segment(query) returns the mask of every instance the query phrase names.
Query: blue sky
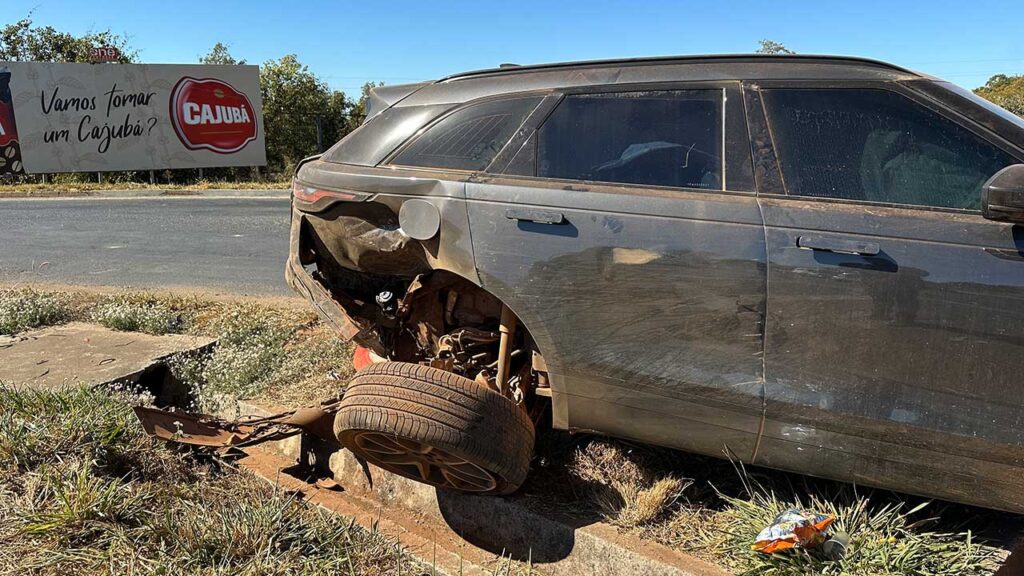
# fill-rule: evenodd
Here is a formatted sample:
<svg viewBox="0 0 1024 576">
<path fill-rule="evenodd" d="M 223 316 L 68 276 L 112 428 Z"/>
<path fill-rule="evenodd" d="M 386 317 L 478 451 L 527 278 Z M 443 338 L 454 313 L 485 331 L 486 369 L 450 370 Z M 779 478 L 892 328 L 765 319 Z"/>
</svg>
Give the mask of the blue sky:
<svg viewBox="0 0 1024 576">
<path fill-rule="evenodd" d="M 1024 74 L 1024 0 L 989 0 L 909 2 L 890 0 L 724 2 L 720 1 L 533 1 L 362 0 L 355 2 L 248 1 L 110 1 L 4 0 L 0 24 L 16 20 L 32 11 L 35 22 L 78 33 L 107 28 L 130 37 L 143 62 L 193 63 L 217 41 L 226 42 L 235 56 L 256 64 L 292 52 L 333 87 L 353 94 L 368 79 L 396 83 L 435 78 L 465 70 L 492 67 L 503 62 L 530 63 L 614 57 L 754 51 L 760 38 L 772 38 L 801 53 L 833 53 L 879 58 L 942 77 L 973 89 L 995 73 Z"/>
</svg>

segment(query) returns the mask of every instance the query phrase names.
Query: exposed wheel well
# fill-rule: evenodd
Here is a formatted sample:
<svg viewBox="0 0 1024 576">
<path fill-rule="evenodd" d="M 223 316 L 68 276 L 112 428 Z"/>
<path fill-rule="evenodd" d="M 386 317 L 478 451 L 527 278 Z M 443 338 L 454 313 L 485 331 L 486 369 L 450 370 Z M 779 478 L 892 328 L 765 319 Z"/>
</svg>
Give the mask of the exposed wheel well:
<svg viewBox="0 0 1024 576">
<path fill-rule="evenodd" d="M 368 274 L 328 265 L 324 273 L 326 283 L 347 312 L 365 328 L 356 337 L 357 343 L 373 350 L 379 355 L 390 360 L 427 365 L 461 375 L 507 395 L 518 403 L 525 403 L 541 388 L 540 396 L 549 396 L 546 364 L 527 326 L 500 299 L 470 280 L 447 270 L 432 270 L 410 277 Z M 508 314 L 513 316 L 505 360 L 500 357 L 502 334 L 508 328 L 503 321 L 503 310 L 507 324 Z M 507 364 L 504 374 L 499 374 L 503 361 Z M 507 382 L 502 382 L 498 377 L 503 375 Z"/>
</svg>

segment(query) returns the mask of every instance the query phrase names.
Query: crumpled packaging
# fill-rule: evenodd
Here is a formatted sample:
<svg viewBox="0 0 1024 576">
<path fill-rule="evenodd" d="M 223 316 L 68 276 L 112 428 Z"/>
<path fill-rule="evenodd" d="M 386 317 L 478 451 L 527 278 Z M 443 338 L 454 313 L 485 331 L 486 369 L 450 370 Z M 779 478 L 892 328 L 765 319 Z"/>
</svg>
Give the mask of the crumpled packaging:
<svg viewBox="0 0 1024 576">
<path fill-rule="evenodd" d="M 803 548 L 815 548 L 829 537 L 829 526 L 835 521 L 833 517 L 810 513 L 795 509 L 788 509 L 777 516 L 770 525 L 764 528 L 758 535 L 752 549 L 764 553 L 771 554 L 798 547 Z"/>
</svg>

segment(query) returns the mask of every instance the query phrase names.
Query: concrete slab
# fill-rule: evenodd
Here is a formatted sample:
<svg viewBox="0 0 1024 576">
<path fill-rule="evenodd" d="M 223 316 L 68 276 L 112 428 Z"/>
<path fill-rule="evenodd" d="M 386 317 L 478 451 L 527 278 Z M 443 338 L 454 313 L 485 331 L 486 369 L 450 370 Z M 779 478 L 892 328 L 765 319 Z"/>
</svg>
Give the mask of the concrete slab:
<svg viewBox="0 0 1024 576">
<path fill-rule="evenodd" d="M 214 339 L 185 335 L 156 336 L 140 333 L 115 331 L 96 325 L 76 322 L 32 331 L 11 337 L 0 337 L 0 382 L 39 388 L 50 388 L 68 384 L 93 385 L 123 383 L 130 384 L 138 382 L 143 375 L 163 365 L 166 358 L 183 352 L 205 348 L 213 344 Z"/>
<path fill-rule="evenodd" d="M 510 558 L 530 565 L 533 573 L 568 575 L 611 574 L 634 576 L 729 576 L 721 568 L 671 548 L 621 532 L 613 526 L 597 521 L 588 521 L 533 508 L 528 499 L 514 497 L 485 497 L 445 492 L 395 475 L 371 465 L 365 467 L 346 450 L 336 451 L 309 438 L 306 457 L 323 473 L 331 475 L 345 490 L 329 497 L 334 505 L 329 507 L 366 525 L 391 526 L 390 535 L 415 544 L 409 551 L 442 574 L 498 573 L 505 571 L 502 562 Z M 304 444 L 301 435 L 261 446 L 262 451 L 279 454 L 290 464 L 300 461 Z M 260 463 L 256 457 L 248 468 L 270 481 L 291 486 L 279 469 Z M 237 410 L 243 415 L 266 416 L 279 410 L 240 400 Z M 352 512 L 359 509 L 371 511 L 372 523 L 364 523 L 368 515 Z M 458 557 L 457 567 L 449 561 Z"/>
</svg>

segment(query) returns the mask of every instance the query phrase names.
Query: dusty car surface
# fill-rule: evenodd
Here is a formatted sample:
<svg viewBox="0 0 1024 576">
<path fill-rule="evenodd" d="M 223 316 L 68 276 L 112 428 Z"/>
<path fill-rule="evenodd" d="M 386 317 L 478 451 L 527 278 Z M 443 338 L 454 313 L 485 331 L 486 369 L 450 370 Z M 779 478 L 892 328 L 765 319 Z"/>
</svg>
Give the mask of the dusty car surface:
<svg viewBox="0 0 1024 576">
<path fill-rule="evenodd" d="M 787 470 L 1024 513 L 1024 225 L 1024 122 L 947 82 L 884 63 L 854 58 L 794 56 L 714 56 L 643 59 L 509 67 L 460 74 L 434 82 L 376 89 L 366 123 L 321 156 L 303 161 L 295 176 L 288 280 L 343 337 L 353 339 L 377 360 L 350 383 L 334 424 L 342 444 L 386 469 L 445 488 L 486 493 L 511 493 L 527 476 L 536 425 L 590 431 Z"/>
</svg>

